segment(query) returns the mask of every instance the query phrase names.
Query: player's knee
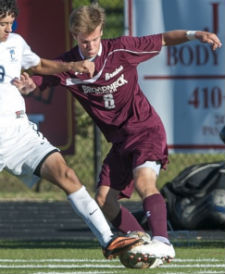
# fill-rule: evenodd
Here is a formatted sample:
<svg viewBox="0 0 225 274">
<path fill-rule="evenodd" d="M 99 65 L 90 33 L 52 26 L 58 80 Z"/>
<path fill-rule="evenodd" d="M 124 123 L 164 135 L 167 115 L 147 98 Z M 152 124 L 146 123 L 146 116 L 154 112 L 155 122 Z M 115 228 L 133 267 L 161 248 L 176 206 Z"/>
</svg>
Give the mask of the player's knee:
<svg viewBox="0 0 225 274">
<path fill-rule="evenodd" d="M 146 184 L 144 185 L 135 185 L 135 188 L 137 192 L 141 198 L 142 199 L 144 199 L 149 196 L 155 194 L 159 193 L 159 191 L 156 186 Z"/>
<path fill-rule="evenodd" d="M 61 174 L 57 177 L 56 182 L 56 183 L 67 195 L 72 193 L 80 189 L 81 185 L 81 184 L 74 171 L 70 168 L 66 166 L 59 172 Z"/>
<path fill-rule="evenodd" d="M 56 184 L 61 187 L 61 188 L 65 190 L 70 189 L 74 189 L 74 190 L 80 186 L 81 185 L 80 182 L 75 173 L 71 168 L 66 165 L 64 165 L 57 169 L 56 175 L 55 173 L 54 175 Z"/>
<path fill-rule="evenodd" d="M 108 209 L 112 208 L 112 205 L 110 197 L 101 193 L 97 193 L 95 198 L 99 206 L 103 211 L 103 212 L 108 211 Z"/>
<path fill-rule="evenodd" d="M 143 199 L 148 196 L 159 192 L 156 184 L 157 178 L 156 174 L 153 170 L 145 168 L 143 168 L 139 170 L 136 173 L 134 179 L 135 179 L 134 182 L 135 188 L 138 193 L 142 199 Z"/>
<path fill-rule="evenodd" d="M 101 193 L 96 195 L 96 200 L 99 206 L 105 215 L 108 217 L 110 216 L 111 212 L 114 208 L 116 208 L 117 201 L 114 200 L 112 196 L 108 195 L 101 195 Z"/>
<path fill-rule="evenodd" d="M 66 181 L 69 181 L 74 184 L 80 184 L 79 180 L 75 173 L 73 169 L 72 169 L 67 166 L 64 171 L 64 175 L 63 176 Z"/>
</svg>

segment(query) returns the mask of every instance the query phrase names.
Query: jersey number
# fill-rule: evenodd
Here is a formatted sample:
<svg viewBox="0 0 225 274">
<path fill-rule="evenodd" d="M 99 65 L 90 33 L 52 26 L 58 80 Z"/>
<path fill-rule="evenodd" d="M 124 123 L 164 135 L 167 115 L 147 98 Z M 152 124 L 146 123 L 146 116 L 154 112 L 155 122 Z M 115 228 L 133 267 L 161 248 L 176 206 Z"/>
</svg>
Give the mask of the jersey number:
<svg viewBox="0 0 225 274">
<path fill-rule="evenodd" d="M 3 66 L 0 66 L 0 82 L 3 82 L 4 80 L 5 74 L 5 70 Z"/>
<path fill-rule="evenodd" d="M 111 109 L 115 108 L 115 102 L 112 94 L 107 94 L 103 96 L 104 104 L 106 109 Z"/>
</svg>

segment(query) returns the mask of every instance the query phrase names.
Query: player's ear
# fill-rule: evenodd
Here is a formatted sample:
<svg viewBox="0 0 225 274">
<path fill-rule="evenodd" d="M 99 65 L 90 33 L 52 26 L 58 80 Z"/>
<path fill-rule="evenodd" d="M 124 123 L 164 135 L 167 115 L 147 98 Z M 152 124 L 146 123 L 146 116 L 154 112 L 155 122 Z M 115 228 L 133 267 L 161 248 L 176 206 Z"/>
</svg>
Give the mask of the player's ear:
<svg viewBox="0 0 225 274">
<path fill-rule="evenodd" d="M 77 34 L 76 36 L 73 32 L 72 34 L 71 32 L 73 39 L 77 41 Z"/>
</svg>

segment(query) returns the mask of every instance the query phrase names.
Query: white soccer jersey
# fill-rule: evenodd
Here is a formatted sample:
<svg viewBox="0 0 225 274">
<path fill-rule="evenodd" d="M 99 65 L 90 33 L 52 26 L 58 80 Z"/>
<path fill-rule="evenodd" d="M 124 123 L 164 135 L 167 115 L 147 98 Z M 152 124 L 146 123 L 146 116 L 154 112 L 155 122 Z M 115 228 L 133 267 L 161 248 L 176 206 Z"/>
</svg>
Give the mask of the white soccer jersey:
<svg viewBox="0 0 225 274">
<path fill-rule="evenodd" d="M 20 77 L 22 67 L 25 69 L 38 65 L 40 61 L 40 57 L 35 54 L 21 36 L 17 34 L 10 34 L 8 38 L 5 42 L 0 42 L 0 172 L 4 169 L 15 175 L 30 187 L 39 180 L 38 176 L 34 175 L 34 172 L 41 161 L 50 153 L 57 150 L 57 148 L 51 145 L 45 137 L 37 130 L 37 126 L 29 121 L 26 115 L 19 116 L 18 113 L 25 113 L 25 102 L 23 97 L 15 86 L 10 83 L 16 77 Z"/>
<path fill-rule="evenodd" d="M 25 111 L 25 103 L 23 97 L 15 86 L 12 85 L 11 82 L 15 77 L 20 77 L 21 71 L 22 68 L 27 69 L 33 66 L 38 65 L 40 61 L 40 57 L 35 54 L 30 48 L 23 38 L 19 34 L 11 33 L 6 41 L 0 43 L 0 125 L 10 123 L 10 119 L 15 119 L 17 111 Z"/>
</svg>

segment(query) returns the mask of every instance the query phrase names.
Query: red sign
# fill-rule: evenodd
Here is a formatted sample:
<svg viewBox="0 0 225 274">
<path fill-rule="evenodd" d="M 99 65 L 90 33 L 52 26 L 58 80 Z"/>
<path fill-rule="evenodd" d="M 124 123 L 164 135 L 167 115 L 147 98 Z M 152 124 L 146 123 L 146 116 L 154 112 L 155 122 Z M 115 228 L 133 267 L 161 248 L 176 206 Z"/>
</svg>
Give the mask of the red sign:
<svg viewBox="0 0 225 274">
<path fill-rule="evenodd" d="M 41 57 L 52 59 L 57 57 L 70 48 L 72 44 L 68 26 L 68 19 L 72 4 L 71 5 L 72 0 L 40 0 L 36 1 L 30 0 L 18 0 L 19 14 L 16 21 L 17 25 L 16 32 L 21 34 L 31 47 L 31 49 Z M 26 103 L 27 113 L 30 119 L 38 124 L 40 130 L 49 141 L 54 145 L 60 148 L 63 153 L 68 154 L 74 154 L 74 106 L 72 97 L 68 91 L 67 93 L 66 88 L 58 87 L 53 89 L 47 89 L 40 94 L 33 94 L 25 99 Z"/>
</svg>

